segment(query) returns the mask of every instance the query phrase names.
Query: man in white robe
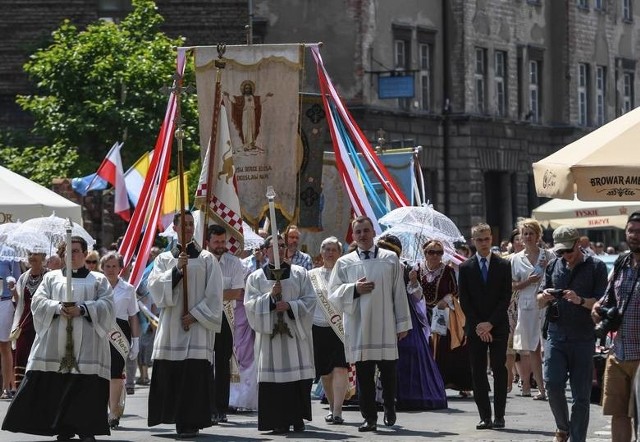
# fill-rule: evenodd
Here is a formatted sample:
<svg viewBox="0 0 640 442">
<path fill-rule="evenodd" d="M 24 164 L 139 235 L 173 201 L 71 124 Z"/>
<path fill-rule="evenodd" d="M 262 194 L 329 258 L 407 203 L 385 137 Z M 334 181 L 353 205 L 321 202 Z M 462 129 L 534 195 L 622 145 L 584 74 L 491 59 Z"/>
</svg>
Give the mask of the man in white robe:
<svg viewBox="0 0 640 442">
<path fill-rule="evenodd" d="M 215 337 L 214 356 L 214 370 L 213 413 L 212 420 L 213 424 L 228 422 L 227 414 L 230 400 L 231 370 L 231 358 L 233 354 L 234 336 L 232 329 L 234 325 L 234 310 L 236 301 L 243 302 L 245 281 L 244 275 L 245 271 L 242 263 L 239 258 L 228 252 L 227 247 L 227 232 L 223 226 L 212 224 L 207 231 L 207 248 L 214 256 L 220 265 L 223 278 L 223 312 L 221 330 Z"/>
<path fill-rule="evenodd" d="M 107 334 L 115 322 L 112 290 L 105 276 L 97 272 L 90 272 L 85 266 L 87 243 L 83 238 L 74 236 L 71 241 L 72 297 L 73 305 L 62 305 L 68 301 L 66 269 L 51 271 L 45 274 L 42 281 L 33 297 L 31 306 L 36 334 L 23 382 L 7 413 L 2 429 L 17 432 L 41 435 L 58 435 L 58 440 L 71 440 L 77 433 L 82 441 L 95 441 L 94 435 L 110 435 L 107 419 L 107 406 L 109 397 L 110 351 Z M 63 369 L 60 360 L 66 355 L 67 337 L 67 326 L 70 319 L 72 324 L 73 354 L 77 367 Z"/>
<path fill-rule="evenodd" d="M 263 431 L 273 430 L 275 434 L 287 433 L 292 425 L 295 432 L 305 431 L 304 419 L 311 420 L 311 404 L 310 391 L 315 372 L 313 360 L 312 323 L 316 302 L 315 292 L 305 269 L 296 265 L 289 265 L 283 262 L 282 266 L 283 272 L 282 279 L 276 283 L 272 270 L 274 265 L 268 265 L 252 273 L 247 279 L 244 302 L 249 323 L 256 333 L 256 361 L 258 365 L 258 430 Z M 286 325 L 288 332 L 280 333 L 275 332 L 274 327 L 278 321 L 278 312 L 282 312 L 282 320 Z M 271 236 L 264 240 L 270 263 L 275 263 Z M 283 238 L 278 236 L 275 243 L 279 246 L 279 253 L 283 253 L 285 245 Z M 277 300 L 277 295 L 281 295 L 281 300 Z"/>
<path fill-rule="evenodd" d="M 388 427 L 394 425 L 396 420 L 395 406 L 396 386 L 396 364 L 398 357 L 397 341 L 404 338 L 412 327 L 409 308 L 401 266 L 396 253 L 373 246 L 374 232 L 371 220 L 367 217 L 358 217 L 352 223 L 353 238 L 357 244 L 356 250 L 338 259 L 332 272 L 329 285 L 329 300 L 339 312 L 343 312 L 343 321 L 345 333 L 345 351 L 348 362 L 356 364 L 356 373 L 359 390 L 358 395 L 361 414 L 365 419 L 358 431 L 365 432 L 377 430 L 377 412 L 375 400 L 375 366 L 379 369 L 383 388 L 384 422 Z"/>
<path fill-rule="evenodd" d="M 174 216 L 174 228 L 178 234 L 178 243 L 173 250 L 160 254 L 155 260 L 148 282 L 148 288 L 157 307 L 161 309 L 158 328 L 153 350 L 153 374 L 150 387 L 148 425 L 152 426 L 164 423 L 175 423 L 178 436 L 182 438 L 196 437 L 200 429 L 211 426 L 211 415 L 212 363 L 215 333 L 220 331 L 222 316 L 222 275 L 218 262 L 210 252 L 201 249 L 192 242 L 194 230 L 194 220 L 191 212 L 185 212 L 185 238 L 182 234 L 180 214 Z M 188 301 L 187 312 L 183 306 L 183 278 L 186 274 L 187 279 Z M 181 245 L 186 243 L 186 252 Z"/>
</svg>

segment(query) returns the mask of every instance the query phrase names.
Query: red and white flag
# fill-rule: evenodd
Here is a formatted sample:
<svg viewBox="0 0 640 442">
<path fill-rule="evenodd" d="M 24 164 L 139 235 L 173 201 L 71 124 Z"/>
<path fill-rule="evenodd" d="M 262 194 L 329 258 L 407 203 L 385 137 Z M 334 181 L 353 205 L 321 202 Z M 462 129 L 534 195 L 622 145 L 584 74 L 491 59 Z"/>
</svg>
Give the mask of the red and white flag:
<svg viewBox="0 0 640 442">
<path fill-rule="evenodd" d="M 130 217 L 130 208 L 124 176 L 120 151 L 123 144 L 116 142 L 112 147 L 98 169 L 96 174 L 108 182 L 114 187 L 115 195 L 114 212 L 124 219 L 125 221 L 129 221 Z"/>
<path fill-rule="evenodd" d="M 209 218 L 216 224 L 223 226 L 227 230 L 228 238 L 227 248 L 233 255 L 243 251 L 243 231 L 240 205 L 235 183 L 235 169 L 233 161 L 233 152 L 225 106 L 221 106 L 218 126 L 217 143 L 211 148 L 207 149 L 196 191 L 195 203 L 197 207 L 207 207 Z M 207 181 L 209 159 L 211 150 L 214 150 L 213 174 L 211 186 Z M 212 189 L 212 193 L 209 197 L 209 189 Z M 197 238 L 198 242 L 202 240 Z"/>
</svg>

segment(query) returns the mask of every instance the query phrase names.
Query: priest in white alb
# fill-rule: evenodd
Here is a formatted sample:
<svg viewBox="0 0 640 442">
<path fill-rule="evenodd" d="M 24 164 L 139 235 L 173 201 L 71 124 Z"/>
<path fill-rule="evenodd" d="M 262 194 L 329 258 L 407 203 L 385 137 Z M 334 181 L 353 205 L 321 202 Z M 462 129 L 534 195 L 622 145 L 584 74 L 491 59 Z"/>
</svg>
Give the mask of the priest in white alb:
<svg viewBox="0 0 640 442">
<path fill-rule="evenodd" d="M 211 392 L 213 380 L 211 367 L 215 335 L 221 329 L 223 280 L 219 263 L 209 251 L 202 249 L 193 242 L 194 218 L 190 212 L 185 212 L 184 221 L 178 213 L 174 218 L 174 228 L 178 235 L 178 244 L 170 251 L 162 253 L 156 258 L 148 282 L 148 288 L 156 304 L 161 310 L 158 327 L 153 349 L 153 375 L 150 383 L 148 426 L 175 423 L 179 438 L 195 438 L 201 429 L 212 425 Z M 187 294 L 183 293 L 183 280 L 186 276 Z M 185 295 L 187 299 L 186 311 L 183 302 Z M 183 238 L 182 221 L 185 229 Z"/>
<path fill-rule="evenodd" d="M 31 307 L 36 335 L 26 368 L 26 375 L 7 412 L 2 430 L 40 435 L 58 435 L 56 440 L 71 440 L 76 433 L 83 442 L 95 441 L 95 435 L 108 435 L 107 410 L 109 395 L 110 369 L 110 347 L 107 335 L 115 320 L 112 290 L 106 277 L 102 273 L 89 271 L 85 266 L 87 243 L 82 237 L 72 236 L 71 241 L 71 278 L 67 278 L 68 268 L 47 272 L 32 299 Z M 70 321 L 72 325 L 72 353 L 67 352 L 70 341 L 66 330 Z M 73 288 L 71 295 L 66 291 L 69 279 Z M 63 358 L 70 363 L 62 363 Z"/>
<path fill-rule="evenodd" d="M 353 238 L 357 244 L 356 250 L 338 259 L 332 271 L 329 286 L 329 301 L 342 314 L 345 334 L 345 350 L 347 362 L 355 363 L 358 386 L 359 403 L 364 422 L 359 428 L 360 432 L 377 431 L 377 410 L 375 400 L 375 368 L 378 367 L 383 390 L 384 422 L 387 426 L 394 425 L 396 420 L 395 404 L 396 388 L 396 364 L 398 357 L 397 341 L 405 337 L 412 326 L 402 269 L 397 255 L 393 252 L 378 248 L 373 241 L 375 234 L 371 220 L 367 217 L 361 216 L 352 221 Z"/>
<path fill-rule="evenodd" d="M 295 432 L 305 431 L 304 419 L 311 420 L 311 404 L 310 391 L 315 372 L 313 357 L 312 322 L 316 303 L 315 292 L 305 269 L 299 266 L 282 263 L 282 279 L 276 282 L 273 272 L 275 265 L 272 237 L 268 237 L 265 241 L 266 250 L 270 263 L 250 274 L 246 282 L 244 302 L 249 323 L 256 333 L 256 361 L 258 365 L 258 430 L 263 431 L 271 430 L 276 434 L 288 433 L 292 425 Z M 284 252 L 285 244 L 282 236 L 276 236 L 275 241 L 280 253 Z M 281 318 L 281 334 L 274 329 L 278 322 L 278 313 L 282 313 Z"/>
</svg>

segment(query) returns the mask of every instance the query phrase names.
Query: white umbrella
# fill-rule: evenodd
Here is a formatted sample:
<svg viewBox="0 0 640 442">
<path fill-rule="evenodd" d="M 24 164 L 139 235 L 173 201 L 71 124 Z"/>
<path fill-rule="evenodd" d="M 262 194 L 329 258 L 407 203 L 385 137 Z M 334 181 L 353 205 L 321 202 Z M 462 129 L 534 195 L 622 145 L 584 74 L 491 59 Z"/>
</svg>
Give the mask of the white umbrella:
<svg viewBox="0 0 640 442">
<path fill-rule="evenodd" d="M 568 145 L 549 156 L 533 164 L 533 170 L 537 195 L 552 198 L 573 199 L 576 192 L 579 199 L 585 201 L 640 201 L 640 150 L 637 145 L 640 138 L 640 108 L 636 108 Z"/>
<path fill-rule="evenodd" d="M 432 205 L 424 205 L 422 206 L 407 206 L 398 208 L 391 211 L 378 220 L 380 224 L 392 227 L 397 227 L 410 226 L 412 231 L 420 233 L 423 229 L 426 234 L 434 235 L 435 234 L 451 243 L 465 240 L 455 223 L 445 215 L 434 209 Z"/>
<path fill-rule="evenodd" d="M 43 232 L 27 227 L 21 226 L 21 228 L 15 230 L 7 236 L 5 243 L 7 246 L 12 248 L 15 252 L 16 256 L 19 256 L 23 260 L 27 260 L 29 253 L 42 253 L 48 256 L 52 253 L 52 245 L 48 237 Z"/>
<path fill-rule="evenodd" d="M 577 228 L 607 228 L 616 227 L 624 229 L 629 215 L 636 211 L 640 211 L 640 203 L 611 201 L 597 201 L 585 202 L 575 198 L 571 201 L 562 199 L 553 199 L 532 210 L 532 217 L 551 228 L 556 228 L 562 225 L 570 225 Z"/>
<path fill-rule="evenodd" d="M 50 250 L 55 250 L 57 246 L 65 241 L 66 237 L 66 230 L 69 220 L 52 215 L 47 217 L 33 218 L 26 221 L 15 231 L 24 230 L 28 232 L 35 230 L 40 232 L 46 236 L 50 243 Z M 77 223 L 73 222 L 72 227 L 72 235 L 84 238 L 87 243 L 89 250 L 93 249 L 96 242 L 86 230 Z"/>
<path fill-rule="evenodd" d="M 376 242 L 381 237 L 388 234 L 396 236 L 402 244 L 401 258 L 411 263 L 416 263 L 424 260 L 424 256 L 422 250 L 423 245 L 432 240 L 437 240 L 443 243 L 445 253 L 443 257 L 444 262 L 452 261 L 457 264 L 465 260 L 464 258 L 456 254 L 454 246 L 447 237 L 436 231 L 427 227 L 425 228 L 418 227 L 410 224 L 392 227 L 384 231 L 381 235 L 376 238 Z"/>
<path fill-rule="evenodd" d="M 0 244 L 6 241 L 6 239 L 9 233 L 10 233 L 16 229 L 21 225 L 21 222 L 17 221 L 19 222 L 13 222 L 0 224 Z"/>
</svg>

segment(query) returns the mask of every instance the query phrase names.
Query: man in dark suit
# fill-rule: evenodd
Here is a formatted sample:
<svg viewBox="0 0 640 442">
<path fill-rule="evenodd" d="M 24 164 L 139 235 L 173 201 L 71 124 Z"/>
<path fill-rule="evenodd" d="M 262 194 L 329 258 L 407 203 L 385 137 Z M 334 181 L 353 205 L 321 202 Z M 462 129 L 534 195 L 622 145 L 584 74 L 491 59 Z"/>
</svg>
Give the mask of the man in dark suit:
<svg viewBox="0 0 640 442">
<path fill-rule="evenodd" d="M 461 306 L 466 317 L 465 330 L 469 344 L 472 369 L 474 397 L 481 419 L 475 428 L 480 429 L 504 428 L 505 424 L 504 418 L 506 405 L 507 383 L 506 357 L 507 341 L 509 331 L 507 313 L 512 291 L 511 286 L 512 281 L 510 262 L 496 255 L 491 253 L 492 237 L 490 225 L 481 223 L 472 227 L 471 234 L 477 252 L 460 266 L 459 279 L 459 294 Z M 489 395 L 489 384 L 487 374 L 487 349 L 490 355 L 490 364 L 494 379 L 494 404 L 495 418 L 493 422 Z"/>
</svg>

